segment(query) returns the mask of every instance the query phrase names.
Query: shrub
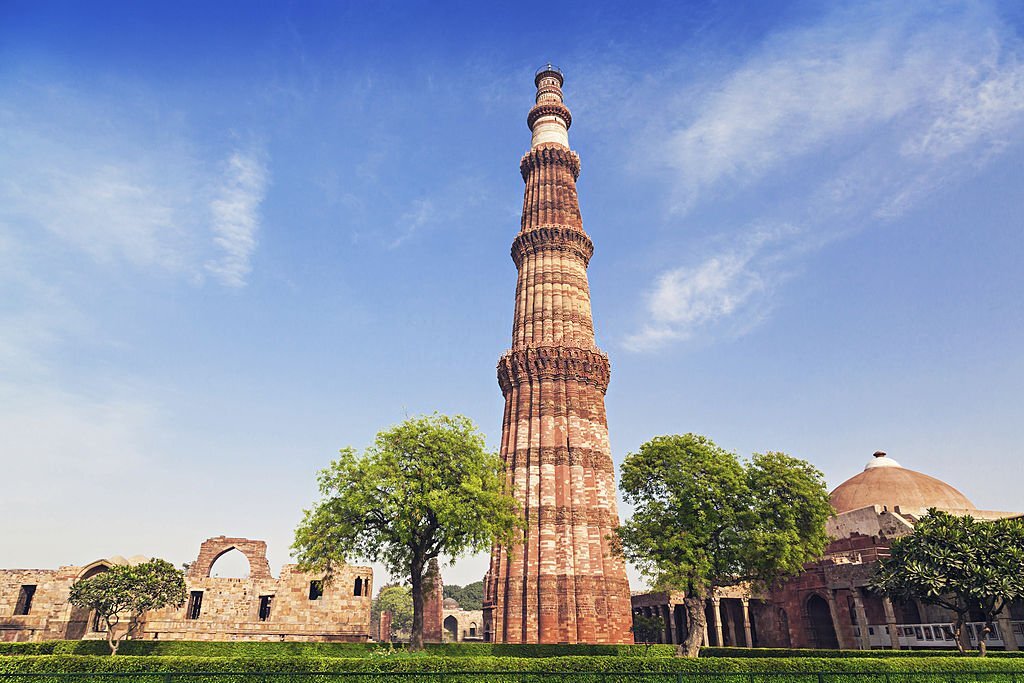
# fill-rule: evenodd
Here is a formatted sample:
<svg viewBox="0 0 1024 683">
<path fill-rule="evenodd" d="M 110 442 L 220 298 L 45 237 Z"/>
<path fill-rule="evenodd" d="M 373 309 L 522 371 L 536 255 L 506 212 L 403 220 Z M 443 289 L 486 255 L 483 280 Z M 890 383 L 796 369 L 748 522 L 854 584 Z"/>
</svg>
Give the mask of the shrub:
<svg viewBox="0 0 1024 683">
<path fill-rule="evenodd" d="M 375 643 L 283 642 L 236 641 L 227 642 L 147 640 L 124 641 L 119 650 L 120 654 L 143 656 L 246 657 L 308 656 L 332 658 L 356 658 L 373 656 L 386 647 Z M 426 653 L 412 653 L 400 645 L 395 646 L 399 657 L 418 656 L 472 657 L 489 656 L 530 658 L 561 656 L 655 656 L 670 657 L 675 654 L 675 645 L 653 645 L 645 655 L 644 645 L 544 645 L 475 643 L 428 644 Z M 75 641 L 0 643 L 0 654 L 64 654 L 99 655 L 107 653 L 108 649 L 102 641 Z"/>
<path fill-rule="evenodd" d="M 41 674 L 86 673 L 89 681 L 104 681 L 104 674 L 119 674 L 106 679 L 120 683 L 224 683 L 250 680 L 259 682 L 346 683 L 608 683 L 826 683 L 970 683 L 1009 683 L 1024 674 L 1024 664 L 1010 657 L 993 660 L 958 657 L 838 658 L 734 658 L 718 657 L 703 659 L 587 656 L 538 658 L 424 656 L 420 657 L 383 656 L 368 658 L 309 657 L 169 657 L 52 655 L 20 656 L 0 657 L 0 676 L 21 673 Z M 40 676 L 29 679 L 36 683 L 56 683 L 61 677 Z M 237 676 L 202 676 L 197 673 L 237 674 Z M 349 673 L 345 678 L 316 674 Z M 266 678 L 251 676 L 255 672 L 267 672 Z M 378 674 L 363 677 L 352 674 Z M 190 674 L 179 678 L 174 673 Z"/>
</svg>

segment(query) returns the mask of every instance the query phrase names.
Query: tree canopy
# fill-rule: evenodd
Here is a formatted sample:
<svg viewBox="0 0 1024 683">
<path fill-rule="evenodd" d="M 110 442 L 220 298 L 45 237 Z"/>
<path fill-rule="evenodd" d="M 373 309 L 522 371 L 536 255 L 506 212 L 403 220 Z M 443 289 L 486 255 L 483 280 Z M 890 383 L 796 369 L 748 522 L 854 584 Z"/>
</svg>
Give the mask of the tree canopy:
<svg viewBox="0 0 1024 683">
<path fill-rule="evenodd" d="M 186 597 L 186 588 L 183 572 L 161 558 L 152 560 L 135 565 L 115 565 L 106 571 L 76 582 L 71 587 L 69 601 L 72 605 L 93 610 L 104 623 L 112 656 L 116 654 L 121 641 L 131 635 L 138 626 L 138 619 L 144 612 L 170 606 L 179 607 L 183 605 Z M 117 629 L 124 617 L 128 619 L 127 629 Z"/>
<path fill-rule="evenodd" d="M 383 563 L 394 577 L 408 577 L 413 598 L 412 649 L 422 648 L 424 584 L 429 561 L 443 554 L 448 558 L 488 550 L 494 542 L 510 545 L 515 541 L 515 530 L 520 524 L 517 502 L 507 489 L 505 469 L 500 456 L 486 450 L 484 437 L 467 417 L 435 415 L 411 418 L 378 434 L 373 445 L 360 454 L 350 447 L 341 450 L 338 458 L 318 474 L 321 500 L 303 516 L 292 546 L 302 570 L 331 572 L 333 565 L 357 558 Z"/>
<path fill-rule="evenodd" d="M 822 474 L 809 463 L 779 452 L 756 453 L 744 463 L 733 453 L 725 450 L 703 435 L 687 434 L 657 437 L 643 444 L 637 452 L 629 454 L 623 463 L 620 484 L 626 502 L 635 507 L 632 517 L 617 530 L 621 551 L 660 589 L 684 590 L 690 627 L 684 648 L 690 657 L 698 653 L 705 623 L 704 603 L 716 588 L 746 583 L 759 587 L 801 571 L 804 563 L 820 557 L 828 540 L 824 522 L 833 513 Z"/>
<path fill-rule="evenodd" d="M 454 585 L 443 585 L 443 597 L 455 599 L 459 604 L 460 608 L 466 610 L 481 610 L 483 601 L 483 581 L 477 581 L 464 586 Z"/>
<path fill-rule="evenodd" d="M 995 619 L 1013 600 L 1024 598 L 1024 521 L 1017 519 L 982 521 L 967 515 L 959 516 L 931 508 L 915 525 L 913 533 L 892 541 L 889 558 L 882 559 L 872 583 L 875 589 L 890 597 L 902 600 L 919 600 L 923 603 L 941 606 L 956 613 L 955 632 L 958 647 L 964 652 L 963 625 L 972 611 L 982 613 L 985 622 L 978 649 L 985 654 L 985 636 L 992 630 Z M 1014 634 L 1002 634 L 1005 639 Z"/>
</svg>

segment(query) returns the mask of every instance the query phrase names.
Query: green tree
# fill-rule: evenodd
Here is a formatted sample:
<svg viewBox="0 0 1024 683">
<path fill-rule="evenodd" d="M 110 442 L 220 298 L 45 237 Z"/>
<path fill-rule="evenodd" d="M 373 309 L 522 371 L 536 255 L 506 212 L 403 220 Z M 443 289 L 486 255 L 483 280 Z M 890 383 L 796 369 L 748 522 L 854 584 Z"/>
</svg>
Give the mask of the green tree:
<svg viewBox="0 0 1024 683">
<path fill-rule="evenodd" d="M 1024 597 L 1024 521 L 1017 519 L 982 521 L 967 515 L 959 516 L 931 508 L 915 525 L 913 533 L 893 540 L 889 556 L 880 562 L 872 586 L 881 593 L 900 600 L 919 600 L 923 603 L 941 606 L 956 613 L 954 628 L 957 645 L 961 653 L 965 652 L 963 625 L 972 611 L 981 612 L 985 624 L 978 645 L 981 656 L 986 654 L 985 638 L 991 632 L 995 620 L 1012 601 Z M 1003 634 L 1003 638 L 1012 638 L 1014 634 Z"/>
<path fill-rule="evenodd" d="M 132 566 L 126 565 L 115 565 L 107 571 L 76 582 L 71 587 L 69 601 L 72 605 L 93 610 L 105 625 L 108 643 L 112 655 L 116 655 L 121 642 L 136 630 L 140 616 L 145 612 L 169 606 L 180 607 L 185 603 L 186 589 L 183 572 L 161 558 L 152 560 Z M 127 619 L 127 628 L 117 629 L 123 619 Z"/>
<path fill-rule="evenodd" d="M 650 645 L 658 641 L 664 630 L 663 620 L 657 616 L 648 616 L 640 614 L 634 614 L 632 617 L 632 625 L 631 630 L 633 633 L 635 642 L 645 644 L 645 654 Z"/>
<path fill-rule="evenodd" d="M 507 490 L 505 467 L 500 457 L 486 450 L 483 436 L 467 417 L 436 415 L 412 418 L 378 434 L 373 445 L 360 455 L 350 448 L 340 450 L 340 457 L 318 475 L 321 500 L 303 516 L 292 547 L 303 571 L 324 571 L 329 579 L 333 566 L 354 557 L 383 563 L 392 575 L 408 577 L 414 602 L 410 649 L 422 649 L 425 577 L 429 561 L 443 554 L 451 559 L 468 552 L 483 552 L 495 542 L 511 546 L 520 525 L 517 503 Z"/>
<path fill-rule="evenodd" d="M 483 581 L 477 581 L 464 586 L 454 585 L 443 585 L 443 591 L 444 597 L 455 599 L 463 610 L 481 610 L 483 601 Z"/>
<path fill-rule="evenodd" d="M 698 656 L 705 623 L 705 602 L 717 588 L 747 583 L 758 588 L 801 571 L 804 563 L 820 557 L 827 542 L 825 523 L 832 512 L 822 474 L 808 463 L 779 452 L 755 454 L 745 463 L 704 436 L 688 434 L 656 437 L 628 456 L 623 464 L 620 484 L 625 500 L 635 508 L 632 517 L 617 530 L 620 549 L 661 590 L 684 590 L 689 630 L 683 649 L 688 657 Z"/>
<path fill-rule="evenodd" d="M 379 619 L 381 613 L 390 611 L 392 616 L 391 631 L 387 634 L 390 641 L 398 632 L 411 630 L 413 618 L 413 603 L 410 589 L 406 586 L 396 584 L 383 587 L 374 601 L 372 607 L 374 616 Z"/>
</svg>

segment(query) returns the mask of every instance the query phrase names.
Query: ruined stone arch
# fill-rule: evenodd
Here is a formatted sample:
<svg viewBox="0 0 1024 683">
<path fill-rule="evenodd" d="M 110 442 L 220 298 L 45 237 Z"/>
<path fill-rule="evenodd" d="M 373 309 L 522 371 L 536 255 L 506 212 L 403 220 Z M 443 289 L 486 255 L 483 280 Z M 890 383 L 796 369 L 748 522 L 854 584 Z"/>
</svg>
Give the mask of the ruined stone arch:
<svg viewBox="0 0 1024 683">
<path fill-rule="evenodd" d="M 223 555 L 232 550 L 237 550 L 248 560 L 250 568 L 249 579 L 268 579 L 272 578 L 266 554 L 266 543 L 262 541 L 243 538 L 237 538 L 220 536 L 208 539 L 202 543 L 199 554 L 195 562 L 190 565 L 187 577 L 197 579 L 209 577 L 214 563 Z"/>
<path fill-rule="evenodd" d="M 68 640 L 80 640 L 93 629 L 95 618 L 94 611 L 84 607 L 75 606 L 68 603 L 67 608 L 67 626 L 64 633 L 64 638 Z M 82 567 L 75 578 L 75 583 L 108 571 L 116 563 L 108 559 L 99 559 Z"/>
</svg>

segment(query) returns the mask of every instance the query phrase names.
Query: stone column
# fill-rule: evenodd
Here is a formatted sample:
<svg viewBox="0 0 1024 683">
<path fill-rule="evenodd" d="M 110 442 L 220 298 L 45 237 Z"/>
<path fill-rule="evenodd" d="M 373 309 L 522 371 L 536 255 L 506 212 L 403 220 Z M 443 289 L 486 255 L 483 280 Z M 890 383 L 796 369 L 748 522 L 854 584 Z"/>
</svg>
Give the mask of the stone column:
<svg viewBox="0 0 1024 683">
<path fill-rule="evenodd" d="M 1004 643 L 1004 647 L 1006 651 L 1019 651 L 1019 647 L 1012 629 L 1011 619 L 1008 613 L 1008 608 L 1005 608 L 999 615 L 996 620 Z"/>
<path fill-rule="evenodd" d="M 662 607 L 665 620 L 665 627 L 666 643 L 671 644 L 677 644 L 677 640 L 675 636 L 675 629 L 673 609 L 671 602 Z"/>
<path fill-rule="evenodd" d="M 868 620 L 864 606 L 862 594 L 860 588 L 850 588 L 854 602 L 854 607 L 860 633 L 860 646 L 862 650 L 870 650 L 871 648 Z"/>
<path fill-rule="evenodd" d="M 851 649 L 845 638 L 846 630 L 842 626 L 839 616 L 839 609 L 835 597 L 837 592 L 833 589 L 829 589 L 827 594 L 828 600 L 827 600 L 834 629 L 836 633 L 837 641 L 840 649 Z"/>
<path fill-rule="evenodd" d="M 720 647 L 724 647 L 721 611 L 720 610 L 720 598 L 716 597 L 711 598 L 713 608 L 712 612 L 714 620 L 714 624 L 716 637 L 716 646 Z"/>
<path fill-rule="evenodd" d="M 883 596 L 882 601 L 886 621 L 889 631 L 891 646 L 892 649 L 899 650 L 900 648 L 899 636 L 897 630 L 897 624 L 893 604 L 889 598 Z"/>
<path fill-rule="evenodd" d="M 703 630 L 703 635 L 702 646 L 709 647 L 710 645 L 708 625 L 705 619 Z"/>
<path fill-rule="evenodd" d="M 749 598 L 741 598 L 742 613 L 743 619 L 743 625 L 745 640 L 745 645 L 748 649 L 753 647 L 752 633 L 749 609 Z"/>
</svg>

